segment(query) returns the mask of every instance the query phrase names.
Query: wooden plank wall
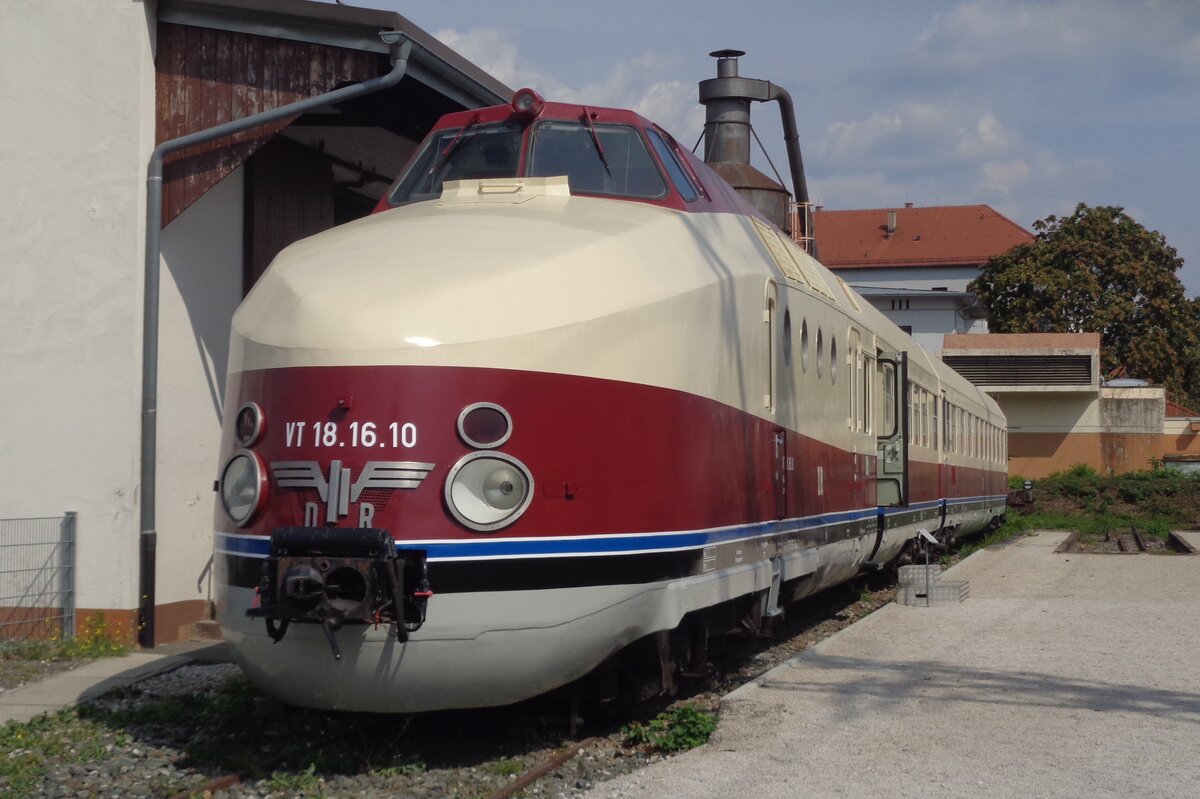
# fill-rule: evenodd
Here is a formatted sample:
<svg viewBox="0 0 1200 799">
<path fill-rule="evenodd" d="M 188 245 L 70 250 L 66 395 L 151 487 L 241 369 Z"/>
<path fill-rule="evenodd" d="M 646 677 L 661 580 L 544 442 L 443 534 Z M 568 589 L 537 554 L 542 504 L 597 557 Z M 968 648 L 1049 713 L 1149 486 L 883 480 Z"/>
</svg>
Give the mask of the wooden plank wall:
<svg viewBox="0 0 1200 799">
<path fill-rule="evenodd" d="M 359 82 L 385 73 L 390 68 L 384 55 L 328 46 L 168 23 L 158 23 L 156 59 L 156 138 L 159 143 L 329 91 L 347 83 Z M 258 127 L 168 156 L 164 166 L 163 223 L 164 227 L 292 120 L 286 119 L 271 125 Z"/>
</svg>

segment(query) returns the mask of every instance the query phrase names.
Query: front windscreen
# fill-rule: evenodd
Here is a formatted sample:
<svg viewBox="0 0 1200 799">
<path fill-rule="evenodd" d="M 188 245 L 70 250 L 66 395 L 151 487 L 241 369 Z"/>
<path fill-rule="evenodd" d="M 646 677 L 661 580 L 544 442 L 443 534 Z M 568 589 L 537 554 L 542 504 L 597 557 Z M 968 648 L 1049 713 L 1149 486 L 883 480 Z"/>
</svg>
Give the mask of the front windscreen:
<svg viewBox="0 0 1200 799">
<path fill-rule="evenodd" d="M 519 164 L 522 128 L 516 125 L 500 124 L 468 126 L 440 131 L 429 138 L 407 172 L 392 191 L 390 203 L 395 205 L 440 197 L 444 181 L 453 180 L 516 177 Z"/>
<path fill-rule="evenodd" d="M 666 194 L 666 186 L 636 128 L 620 125 L 590 125 L 572 121 L 544 121 L 535 126 L 527 174 L 534 177 L 567 175 L 571 193 L 579 193 L 647 198 L 659 198 Z"/>
</svg>

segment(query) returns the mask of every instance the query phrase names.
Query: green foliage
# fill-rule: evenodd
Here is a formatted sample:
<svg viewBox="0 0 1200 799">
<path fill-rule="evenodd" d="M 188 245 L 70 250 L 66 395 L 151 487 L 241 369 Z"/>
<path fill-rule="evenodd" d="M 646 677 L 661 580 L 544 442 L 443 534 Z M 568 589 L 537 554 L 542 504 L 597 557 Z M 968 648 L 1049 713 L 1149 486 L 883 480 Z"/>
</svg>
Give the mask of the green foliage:
<svg viewBox="0 0 1200 799">
<path fill-rule="evenodd" d="M 259 787 L 271 793 L 290 795 L 305 791 L 316 789 L 320 781 L 316 774 L 316 763 L 311 763 L 305 770 L 294 772 L 274 771 L 270 777 L 262 781 Z"/>
<path fill-rule="evenodd" d="M 1039 480 L 1034 485 L 1034 504 L 1025 508 L 1011 509 L 1004 524 L 994 535 L 1008 536 L 1035 529 L 1053 529 L 1077 531 L 1085 538 L 1101 537 L 1107 533 L 1136 531 L 1166 540 L 1171 530 L 1192 526 L 1200 522 L 1200 475 L 1187 474 L 1158 465 L 1148 470 L 1104 477 L 1086 465 L 1080 464 Z M 993 543 L 991 536 L 980 545 Z"/>
<path fill-rule="evenodd" d="M 0 642 L 0 660 L 71 661 L 125 655 L 129 650 L 128 644 L 115 638 L 101 612 L 90 617 L 82 626 L 74 639 L 13 639 Z"/>
<path fill-rule="evenodd" d="M 53 714 L 43 714 L 27 722 L 8 722 L 0 728 L 0 796 L 31 796 L 52 765 L 67 765 L 91 762 L 105 756 L 105 731 L 103 726 L 78 718 L 73 709 L 68 708 Z"/>
<path fill-rule="evenodd" d="M 96 613 L 88 618 L 77 632 L 74 639 L 64 642 L 71 658 L 90 658 L 126 655 L 130 649 L 128 643 L 117 639 L 110 629 L 103 613 Z"/>
<path fill-rule="evenodd" d="M 680 705 L 659 715 L 646 725 L 635 721 L 621 730 L 626 745 L 644 747 L 651 750 L 671 753 L 683 751 L 705 744 L 716 728 L 716 720 L 712 715 L 691 705 Z"/>
<path fill-rule="evenodd" d="M 418 757 L 411 755 L 402 755 L 396 757 L 391 765 L 371 769 L 371 773 L 379 777 L 392 778 L 401 776 L 421 774 L 427 771 L 427 764 Z"/>
<path fill-rule="evenodd" d="M 1024 484 L 1028 478 L 1015 474 L 1008 477 L 1008 489 L 1011 491 L 1024 489 Z"/>
<path fill-rule="evenodd" d="M 496 775 L 506 777 L 519 775 L 525 771 L 525 766 L 519 759 L 513 758 L 500 758 L 488 764 L 487 768 Z"/>
<path fill-rule="evenodd" d="M 990 259 L 970 288 L 990 310 L 989 330 L 999 333 L 1054 332 L 1100 332 L 1102 367 L 1106 375 L 1119 372 L 1165 384 L 1170 395 L 1195 408 L 1200 402 L 1200 298 L 1187 299 L 1177 273 L 1184 263 L 1160 233 L 1145 228 L 1116 207 L 1091 207 L 1081 203 L 1070 217 L 1050 216 L 1033 224 L 1037 239 Z"/>
</svg>

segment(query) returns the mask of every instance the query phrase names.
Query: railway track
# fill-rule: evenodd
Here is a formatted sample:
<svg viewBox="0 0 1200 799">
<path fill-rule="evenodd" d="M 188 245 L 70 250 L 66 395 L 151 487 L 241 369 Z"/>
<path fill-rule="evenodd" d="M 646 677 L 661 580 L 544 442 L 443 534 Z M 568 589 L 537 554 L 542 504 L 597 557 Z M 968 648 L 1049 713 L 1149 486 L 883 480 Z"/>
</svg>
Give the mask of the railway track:
<svg viewBox="0 0 1200 799">
<path fill-rule="evenodd" d="M 792 607 L 770 636 L 744 636 L 733 645 L 712 652 L 710 667 L 703 676 L 680 679 L 675 697 L 659 697 L 603 719 L 594 712 L 582 723 L 587 738 L 571 741 L 565 733 L 574 709 L 565 691 L 507 709 L 427 714 L 407 719 L 403 733 L 386 742 L 381 730 L 396 726 L 391 718 L 358 714 L 317 713 L 288 708 L 274 708 L 279 717 L 258 738 L 277 742 L 287 729 L 294 738 L 293 744 L 312 743 L 315 752 L 319 741 L 333 735 L 375 742 L 422 765 L 402 775 L 387 765 L 365 768 L 358 774 L 328 775 L 320 785 L 318 794 L 327 797 L 389 791 L 418 799 L 457 795 L 504 799 L 535 786 L 546 796 L 579 794 L 596 783 L 639 768 L 662 755 L 625 745 L 621 727 L 634 721 L 645 721 L 676 704 L 690 704 L 713 711 L 724 694 L 891 601 L 895 589 L 879 581 L 873 586 L 857 580 Z M 260 797 L 272 779 L 297 781 L 305 772 L 305 763 L 295 755 L 296 745 L 282 751 L 270 743 L 251 768 L 238 773 L 225 773 L 175 794 L 171 799 Z M 311 793 L 299 790 L 296 795 L 318 795 L 315 784 Z M 375 753 L 374 763 L 386 762 Z"/>
</svg>

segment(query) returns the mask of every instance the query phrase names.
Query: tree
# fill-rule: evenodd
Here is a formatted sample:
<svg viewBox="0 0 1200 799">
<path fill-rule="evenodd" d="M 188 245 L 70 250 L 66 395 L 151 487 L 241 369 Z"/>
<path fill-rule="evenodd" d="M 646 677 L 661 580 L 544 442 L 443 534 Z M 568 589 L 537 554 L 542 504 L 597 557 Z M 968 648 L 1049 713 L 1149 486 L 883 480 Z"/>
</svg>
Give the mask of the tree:
<svg viewBox="0 0 1200 799">
<path fill-rule="evenodd" d="M 1120 373 L 1164 384 L 1170 396 L 1195 408 L 1200 402 L 1200 298 L 1188 299 L 1177 273 L 1184 263 L 1162 234 L 1145 228 L 1116 207 L 1091 207 L 1081 203 L 1070 217 L 1050 216 L 1034 223 L 1035 242 L 1021 245 L 989 260 L 969 289 L 990 309 L 990 331 L 1004 333 L 1047 332 L 1100 332 L 1102 365 L 1105 374 Z"/>
</svg>

